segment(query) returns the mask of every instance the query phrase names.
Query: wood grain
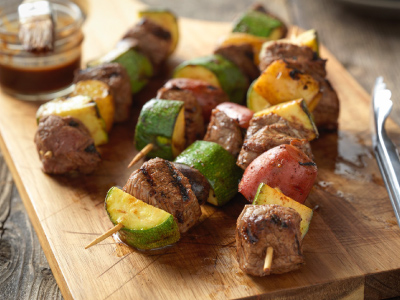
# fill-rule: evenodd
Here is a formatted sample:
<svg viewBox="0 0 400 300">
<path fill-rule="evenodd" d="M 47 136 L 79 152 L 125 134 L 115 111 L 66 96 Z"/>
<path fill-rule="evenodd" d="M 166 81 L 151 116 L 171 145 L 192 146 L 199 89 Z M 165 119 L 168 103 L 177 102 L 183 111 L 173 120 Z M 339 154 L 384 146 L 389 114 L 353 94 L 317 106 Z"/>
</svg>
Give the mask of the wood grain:
<svg viewBox="0 0 400 300">
<path fill-rule="evenodd" d="M 323 147 L 336 149 L 339 151 L 323 151 L 318 153 L 320 170 L 324 169 L 319 179 L 319 183 L 316 187 L 313 193 L 313 199 L 308 203 L 319 203 L 320 207 L 320 212 L 324 216 L 315 217 L 312 226 L 316 231 L 313 237 L 308 237 L 305 244 L 309 244 L 306 268 L 314 269 L 318 267 L 317 263 L 322 261 L 322 266 L 334 272 L 336 270 L 330 261 L 342 262 L 338 269 L 345 269 L 348 267 L 351 272 L 357 274 L 357 269 L 361 274 L 363 271 L 363 264 L 367 261 L 367 257 L 363 257 L 363 261 L 359 263 L 362 267 L 357 267 L 358 264 L 353 262 L 349 264 L 350 260 L 357 260 L 357 250 L 359 246 L 364 250 L 369 247 L 375 248 L 374 244 L 379 244 L 382 239 L 390 238 L 388 243 L 391 245 L 391 240 L 399 238 L 396 234 L 396 227 L 393 223 L 394 217 L 389 204 L 386 192 L 383 187 L 383 183 L 377 170 L 368 147 L 369 134 L 368 129 L 368 114 L 364 119 L 357 123 L 360 126 L 355 129 L 350 126 L 344 126 L 342 131 L 337 135 L 330 135 L 319 141 L 313 147 Z M 295 286 L 292 290 L 287 281 L 291 278 L 287 279 L 281 276 L 277 279 L 273 280 L 271 290 L 275 289 L 280 290 L 272 293 L 268 296 L 264 299 L 275 297 L 290 298 L 296 298 L 296 295 L 302 295 L 311 299 L 322 298 L 322 296 L 331 295 L 327 298 L 359 298 L 364 296 L 373 299 L 391 297 L 399 294 L 398 284 L 398 272 L 390 271 L 377 274 L 378 270 L 372 270 L 373 274 L 363 277 L 342 280 L 338 280 L 328 283 L 317 284 L 311 291 L 308 287 L 300 288 L 301 284 Z M 218 236 L 210 241 L 210 236 L 216 229 L 211 225 L 221 222 L 221 219 L 225 220 L 227 214 L 234 216 L 239 208 L 231 207 L 233 208 L 227 208 L 222 217 L 217 218 L 218 214 L 214 213 L 211 217 L 203 221 L 205 229 L 201 230 L 196 228 L 195 232 L 179 243 L 185 245 L 196 245 L 196 252 L 195 256 L 200 256 L 206 263 L 208 277 L 213 277 L 215 273 L 221 272 L 225 268 L 218 266 L 221 263 L 228 265 L 232 263 L 226 257 L 226 253 L 217 248 L 221 246 Z M 173 259 L 166 259 L 166 257 L 173 255 L 183 259 L 187 259 L 191 257 L 191 253 L 174 253 L 170 250 L 166 252 L 154 257 L 154 261 L 149 257 L 149 266 L 141 272 L 135 272 L 135 265 L 127 268 L 131 276 L 122 279 L 120 283 L 124 284 L 121 293 L 110 295 L 117 298 L 120 295 L 125 295 L 127 286 L 140 283 L 147 288 L 153 286 L 144 280 L 138 281 L 137 277 L 146 276 L 151 279 L 155 271 L 150 271 L 149 268 L 161 268 L 160 272 L 167 272 L 164 261 L 173 261 Z M 353 217 L 359 223 L 354 230 L 346 232 L 346 226 L 352 223 L 353 214 L 341 218 L 336 215 L 340 213 L 340 208 L 346 208 L 351 210 L 355 210 L 364 205 L 360 199 L 366 200 L 371 192 L 378 188 L 379 192 L 378 202 L 369 200 L 368 213 L 362 210 Z M 311 1 L 299 1 L 298 3 L 295 1 L 285 7 L 287 11 L 297 10 L 297 16 L 295 12 L 291 16 L 296 16 L 292 20 L 293 23 L 299 23 L 305 27 L 303 22 L 312 22 L 315 12 L 299 4 L 311 4 Z M 132 253 L 123 247 L 117 247 L 104 250 L 99 249 L 96 255 L 102 258 L 106 255 L 114 255 L 114 250 L 116 255 L 124 255 L 121 260 L 116 260 L 117 266 L 110 265 L 102 272 L 109 273 L 120 264 L 125 264 L 130 258 L 138 253 Z M 17 283 L 9 289 L 3 289 L 4 281 L 0 284 L 0 299 L 4 290 L 9 298 L 16 298 L 21 299 L 22 294 L 6 292 L 13 289 L 18 285 L 21 287 L 21 291 L 28 290 L 42 281 L 33 280 L 29 275 L 29 271 L 23 270 L 20 272 L 13 272 L 13 274 L 25 274 L 25 279 L 28 284 L 22 284 L 18 281 L 13 281 Z M 211 298 L 217 298 L 232 297 L 235 295 L 229 294 L 221 284 L 221 280 L 214 280 L 214 282 L 209 282 L 208 285 L 216 285 L 215 289 L 207 295 Z M 83 193 L 82 202 L 89 201 L 88 198 L 92 198 L 96 199 L 97 196 L 89 196 L 85 192 L 85 188 L 92 192 L 96 189 L 96 185 L 90 183 L 90 179 L 86 179 L 84 188 L 78 194 L 79 198 Z M 179 267 L 187 267 L 188 272 L 182 272 L 187 276 L 194 277 L 198 276 L 205 277 L 197 274 L 199 271 L 188 262 L 172 269 L 180 271 Z M 375 230 L 380 230 L 384 232 L 381 238 L 377 240 L 374 234 L 367 234 L 364 238 L 365 231 L 362 226 L 369 222 L 373 222 L 368 228 L 372 227 Z M 259 291 L 261 290 L 253 287 L 258 284 L 263 285 L 262 281 L 254 280 L 248 280 L 248 293 L 251 290 Z M 45 296 L 50 297 L 51 293 L 38 294 L 32 293 L 30 297 L 27 297 L 27 292 L 23 292 L 24 298 L 37 298 L 41 299 Z M 356 91 L 344 99 L 352 97 L 368 99 L 363 91 Z M 232 240 L 227 240 L 222 246 L 230 251 L 228 256 L 232 258 Z M 338 42 L 333 41 L 333 47 L 329 44 L 330 40 L 324 41 L 332 49 L 337 50 L 333 53 L 341 53 Z M 329 18 L 331 12 L 325 9 L 321 10 L 320 23 L 325 18 Z M 331 240 L 343 243 L 343 247 L 338 247 L 339 249 L 329 247 Z M 81 233 L 75 233 L 76 236 L 84 236 L 85 240 L 82 244 L 92 239 L 93 235 Z M 47 253 L 48 256 L 57 276 L 59 272 L 57 263 L 52 261 L 51 254 Z M 112 43 L 102 44 L 98 52 L 104 53 Z M 340 187 L 343 185 L 347 185 L 349 180 L 355 186 L 349 191 Z M 329 229 L 330 224 L 334 226 L 337 221 L 342 222 L 344 218 L 345 222 L 343 226 L 333 227 L 335 230 Z M 38 256 L 33 256 L 33 270 L 37 269 Z M 103 37 L 100 35 L 86 43 L 95 43 Z M 395 134 L 397 144 L 399 144 L 399 140 L 396 126 L 391 134 Z M 373 182 L 372 186 L 359 195 L 357 193 L 365 187 L 371 185 L 370 181 Z M 349 251 L 351 255 L 345 254 L 343 258 L 341 253 L 346 253 L 347 248 L 353 247 L 353 251 Z M 337 276 L 328 276 L 328 278 L 339 278 L 348 272 L 343 272 Z M 162 79 L 151 86 L 150 90 L 157 87 L 162 81 Z M 215 247 L 218 249 L 213 251 L 213 255 L 209 255 L 209 247 Z M 101 192 L 94 192 L 99 198 L 99 204 L 103 196 Z M 95 32 L 103 32 L 95 28 L 87 34 L 91 35 Z M 55 218 L 59 214 L 64 212 L 51 212 L 55 215 L 48 218 Z M 326 275 L 322 273 L 317 273 L 314 279 Z M 376 68 L 376 60 L 368 59 L 374 63 L 371 68 Z M 338 200 L 330 205 L 326 202 L 333 199 Z M 358 102 L 350 108 L 358 110 Z M 26 132 L 26 139 L 31 141 L 32 137 Z M 383 262 L 380 267 L 385 268 L 388 264 L 388 262 Z M 198 294 L 182 294 L 181 298 L 186 295 L 190 295 L 199 297 Z M 96 247 L 115 247 L 112 245 L 107 245 L 104 241 L 105 245 Z M 188 51 L 192 50 L 196 51 L 196 48 L 189 48 L 193 45 L 188 45 Z M 46 251 L 50 247 L 42 241 Z M 164 294 L 160 292 L 155 294 L 156 298 Z M 183 38 L 190 40 L 193 38 L 189 35 Z M 365 57 L 368 53 L 364 51 L 360 55 Z M 232 223 L 235 219 L 232 217 L 227 220 Z M 102 213 L 98 206 L 93 209 Z M 368 105 L 362 105 L 364 111 L 367 109 Z M 104 172 L 95 177 L 106 176 Z M 212 267 L 208 265 L 214 265 L 214 271 L 208 270 Z M 272 1 L 273 5 L 280 2 L 286 1 Z M 394 70 L 389 70 L 388 74 L 397 72 Z M 390 232 L 395 230 L 395 234 L 386 232 L 388 228 Z M 61 281 L 61 288 L 65 288 L 65 284 Z M 390 44 L 390 41 L 382 41 L 384 44 Z M 32 234 L 32 232 L 29 225 L 25 225 Z M 398 261 L 398 255 L 391 258 Z M 116 128 L 116 134 L 121 131 L 121 129 Z M 9 261 L 20 261 L 23 259 L 14 259 Z M 105 275 L 99 274 L 101 281 Z M 275 281 L 283 281 L 280 286 Z M 242 205 L 241 199 L 239 199 L 237 204 Z M 29 256 L 32 250 L 27 249 L 27 252 Z M 383 204 L 383 207 L 378 206 L 374 203 Z M 322 260 L 327 257 L 330 258 L 326 262 Z M 356 73 L 357 78 L 360 79 L 361 75 Z M 63 180 L 60 180 L 59 184 L 65 184 Z M 107 219 L 104 219 L 104 225 L 107 225 Z M 128 145 L 128 149 L 132 146 L 127 143 L 122 145 Z M 317 261 L 313 262 L 314 253 Z M 197 262 L 205 263 L 198 258 Z M 320 222 L 321 217 L 326 224 Z M 387 246 L 385 243 L 379 250 Z M 118 12 L 118 8 L 113 8 L 114 11 Z M 211 23 L 207 28 L 213 28 Z M 369 33 L 362 36 L 369 36 L 372 34 Z M 157 285 L 153 285 L 155 289 L 159 288 Z M 375 212 L 369 212 L 374 209 L 378 210 Z M 357 84 L 352 83 L 351 86 L 357 86 Z M 68 299 L 69 297 L 68 292 L 65 292 Z M 325 5 L 317 3 L 313 5 Z M 344 38 L 345 34 L 338 38 Z M 115 39 L 120 38 L 116 34 Z M 384 64 L 388 67 L 392 64 Z M 203 32 L 196 31 L 201 35 Z M 88 57 L 93 54 L 87 53 Z M 362 222 L 358 221 L 361 216 Z M 238 271 L 233 267 L 234 272 Z M 129 13 L 121 14 L 125 16 Z M 74 180 L 71 185 L 78 180 Z M 362 195 L 367 195 L 364 199 Z M 202 249 L 197 250 L 197 246 Z M 106 163 L 107 167 L 111 164 Z M 321 1 L 322 4 L 327 1 Z M 141 95 L 143 100 L 145 96 Z M 328 235 L 325 236 L 325 230 Z M 218 277 L 224 276 L 224 273 Z M 133 24 L 134 20 L 129 23 Z M 103 151 L 107 152 L 108 148 Z M 372 168 L 373 172 L 369 173 Z M 100 5 L 104 5 L 103 1 Z M 124 21 L 128 21 L 126 17 Z M 186 57 L 184 53 L 182 57 Z M 313 265 L 309 266 L 310 262 Z M 0 241 L 2 243 L 3 237 Z M 188 285 L 183 284 L 184 287 Z M 19 297 L 12 297 L 16 295 Z M 355 64 L 359 63 L 358 60 Z M 360 28 L 360 34 L 362 35 Z M 197 254 L 198 250 L 200 254 Z M 0 270 L 3 270 L 0 266 Z"/>
</svg>

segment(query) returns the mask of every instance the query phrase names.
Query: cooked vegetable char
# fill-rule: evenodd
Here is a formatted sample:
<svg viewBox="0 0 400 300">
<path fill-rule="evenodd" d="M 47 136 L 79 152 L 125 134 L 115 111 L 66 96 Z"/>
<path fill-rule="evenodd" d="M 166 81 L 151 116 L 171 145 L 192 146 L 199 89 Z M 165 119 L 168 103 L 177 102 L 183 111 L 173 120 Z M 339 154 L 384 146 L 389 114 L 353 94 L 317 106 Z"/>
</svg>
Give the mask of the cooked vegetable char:
<svg viewBox="0 0 400 300">
<path fill-rule="evenodd" d="M 128 74 L 123 66 L 118 63 L 105 63 L 100 65 L 76 71 L 74 78 L 74 83 L 84 80 L 91 80 L 89 79 L 98 80 L 104 82 L 110 87 L 114 100 L 115 107 L 114 122 L 123 122 L 128 120 L 132 101 L 130 82 Z"/>
<path fill-rule="evenodd" d="M 94 171 L 101 159 L 99 154 L 94 146 L 94 142 L 87 128 L 78 119 L 70 117 L 61 117 L 52 115 L 41 118 L 34 140 L 42 163 L 42 168 L 45 173 L 52 174 L 64 174 L 74 171 L 78 171 L 85 174 Z"/>
<path fill-rule="evenodd" d="M 165 88 L 161 88 L 158 92 L 157 97 L 159 99 L 167 99 L 183 101 L 184 103 L 185 129 L 186 148 L 195 141 L 203 138 L 204 134 L 204 122 L 202 110 L 196 98 L 191 91 L 186 90 L 182 90 L 178 88 L 173 88 L 169 89 Z"/>
<path fill-rule="evenodd" d="M 271 268 L 271 274 L 280 274 L 295 270 L 301 267 L 304 263 L 304 259 L 301 242 L 301 235 L 300 228 L 301 216 L 294 209 L 277 205 L 246 205 L 237 221 L 236 236 L 237 258 L 240 268 L 245 272 L 251 275 L 258 276 L 268 275 L 263 270 L 267 247 L 273 247 L 273 258 Z"/>
<path fill-rule="evenodd" d="M 201 211 L 200 206 L 192 189 L 189 180 L 169 161 L 160 158 L 156 158 L 150 160 L 143 164 L 141 168 L 133 172 L 122 190 L 141 200 L 156 207 L 164 210 L 173 215 L 176 220 L 181 233 L 185 233 L 197 222 L 201 215 Z"/>
<path fill-rule="evenodd" d="M 201 172 L 196 169 L 186 165 L 179 163 L 175 163 L 174 161 L 173 165 L 188 179 L 190 184 L 191 184 L 191 188 L 195 195 L 200 205 L 201 205 L 205 204 L 209 196 L 210 189 L 210 185 L 206 178 L 205 177 Z"/>
<path fill-rule="evenodd" d="M 260 70 L 264 70 L 272 63 L 277 60 L 282 59 L 288 64 L 288 66 L 297 70 L 301 73 L 310 75 L 319 82 L 322 95 L 313 113 L 315 118 L 315 122 L 319 129 L 333 130 L 337 129 L 339 112 L 339 98 L 327 79 L 325 79 L 326 75 L 326 68 L 325 70 L 326 61 L 318 57 L 315 52 L 312 51 L 310 47 L 296 45 L 289 42 L 269 42 L 262 50 L 260 56 L 261 60 L 260 65 Z"/>
<path fill-rule="evenodd" d="M 148 18 L 144 17 L 124 35 L 123 39 L 128 38 L 136 39 L 138 47 L 151 61 L 156 70 L 164 60 L 168 57 L 169 51 L 171 47 L 172 42 L 171 33 L 162 27 L 152 20 Z"/>
<path fill-rule="evenodd" d="M 205 141 L 214 142 L 222 146 L 226 150 L 231 153 L 235 157 L 237 157 L 241 149 L 243 142 L 242 132 L 240 127 L 237 121 L 229 117 L 223 112 L 217 109 L 213 109 L 210 122 L 208 126 L 207 132 L 204 138 Z"/>
<path fill-rule="evenodd" d="M 302 142 L 296 144 L 305 154 L 311 158 L 313 157 L 310 144 L 306 138 L 308 132 L 300 126 L 296 126 L 278 115 L 273 113 L 260 116 L 256 116 L 250 121 L 250 125 L 246 133 L 245 139 L 237 161 L 238 166 L 245 170 L 250 163 L 257 157 L 270 149 L 283 144 L 289 144 L 294 140 L 298 139 Z"/>
</svg>

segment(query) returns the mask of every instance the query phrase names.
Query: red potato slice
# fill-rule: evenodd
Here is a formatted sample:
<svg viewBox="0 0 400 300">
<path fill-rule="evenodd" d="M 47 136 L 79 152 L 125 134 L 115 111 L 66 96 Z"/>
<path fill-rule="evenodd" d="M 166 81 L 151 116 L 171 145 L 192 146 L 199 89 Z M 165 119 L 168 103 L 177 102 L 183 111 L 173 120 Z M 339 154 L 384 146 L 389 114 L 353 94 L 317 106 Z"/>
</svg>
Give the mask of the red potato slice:
<svg viewBox="0 0 400 300">
<path fill-rule="evenodd" d="M 260 183 L 264 183 L 274 188 L 278 188 L 283 194 L 302 204 L 304 203 L 315 181 L 317 174 L 317 166 L 310 158 L 295 146 L 295 143 L 277 146 L 273 148 L 256 158 L 246 169 L 239 185 L 239 191 L 249 202 L 253 201 Z"/>
<path fill-rule="evenodd" d="M 255 113 L 246 107 L 235 103 L 229 102 L 225 102 L 220 104 L 215 108 L 225 113 L 228 117 L 237 121 L 240 127 L 246 129 L 249 127 L 249 123 L 254 114 Z"/>
<path fill-rule="evenodd" d="M 176 89 L 187 90 L 191 91 L 196 98 L 202 109 L 204 121 L 207 123 L 209 122 L 212 110 L 220 103 L 229 101 L 227 94 L 220 88 L 209 84 L 205 81 L 187 78 L 175 78 L 177 79 L 172 79 L 167 82 L 162 89 Z"/>
</svg>

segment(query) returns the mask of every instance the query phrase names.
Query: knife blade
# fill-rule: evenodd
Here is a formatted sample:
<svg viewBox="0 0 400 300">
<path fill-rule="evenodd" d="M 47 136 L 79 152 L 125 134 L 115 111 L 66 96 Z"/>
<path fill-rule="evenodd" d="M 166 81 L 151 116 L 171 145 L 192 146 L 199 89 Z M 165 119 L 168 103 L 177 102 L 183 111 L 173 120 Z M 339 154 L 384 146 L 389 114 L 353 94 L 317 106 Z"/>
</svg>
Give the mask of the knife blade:
<svg viewBox="0 0 400 300">
<path fill-rule="evenodd" d="M 387 189 L 392 206 L 399 226 L 400 226 L 400 158 L 398 150 L 394 144 L 389 138 L 385 129 L 385 122 L 391 111 L 393 104 L 391 97 L 391 91 L 387 89 L 382 77 L 377 77 L 372 94 L 372 129 L 372 142 L 373 148 L 378 165 Z"/>
</svg>

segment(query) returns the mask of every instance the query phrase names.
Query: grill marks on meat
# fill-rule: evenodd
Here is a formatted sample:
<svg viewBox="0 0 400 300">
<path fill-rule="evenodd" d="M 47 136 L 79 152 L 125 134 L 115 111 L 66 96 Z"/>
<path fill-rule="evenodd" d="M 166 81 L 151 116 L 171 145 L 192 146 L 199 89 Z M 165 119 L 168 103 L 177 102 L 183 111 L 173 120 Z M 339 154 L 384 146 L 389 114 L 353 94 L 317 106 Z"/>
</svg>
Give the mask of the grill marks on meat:
<svg viewBox="0 0 400 300">
<path fill-rule="evenodd" d="M 210 185 L 207 179 L 197 170 L 189 166 L 183 164 L 177 163 L 172 163 L 176 169 L 177 168 L 186 178 L 188 178 L 190 185 L 191 183 L 191 188 L 195 195 L 200 205 L 203 205 L 207 200 L 209 196 L 210 189 Z"/>
<path fill-rule="evenodd" d="M 274 249 L 271 270 L 271 274 L 280 274 L 295 270 L 301 267 L 304 263 L 304 257 L 302 252 L 300 226 L 301 217 L 294 209 L 277 205 L 246 205 L 237 221 L 236 234 L 237 259 L 240 267 L 246 273 L 256 276 L 262 276 L 266 275 L 263 270 L 267 247 L 271 246 Z"/>
<path fill-rule="evenodd" d="M 123 39 L 131 38 L 137 41 L 138 48 L 149 58 L 156 70 L 166 59 L 170 48 L 172 43 L 172 39 L 171 34 L 153 21 L 147 18 L 142 18 L 139 22 L 126 33 Z"/>
<path fill-rule="evenodd" d="M 97 151 L 93 141 L 88 130 L 82 122 L 77 119 L 70 117 L 62 117 L 51 115 L 41 119 L 34 139 L 40 159 L 42 163 L 42 168 L 45 173 L 52 174 L 63 174 L 75 171 L 87 174 L 93 172 L 101 160 L 100 155 Z"/>
<path fill-rule="evenodd" d="M 242 72 L 250 81 L 250 82 L 257 78 L 260 74 L 258 68 L 254 62 L 254 54 L 252 46 L 249 44 L 243 44 L 241 45 L 234 45 L 222 46 L 214 51 L 215 54 L 219 54 L 223 56 L 232 62 L 239 67 Z"/>
<path fill-rule="evenodd" d="M 118 63 L 106 63 L 93 67 L 75 71 L 74 82 L 85 80 L 98 80 L 107 84 L 110 88 L 114 101 L 115 107 L 114 122 L 123 122 L 128 120 L 132 101 L 130 82 L 129 76 L 125 68 Z"/>
<path fill-rule="evenodd" d="M 260 69 L 262 71 L 266 69 L 270 64 L 276 60 L 282 59 L 287 63 L 288 67 L 293 68 L 302 73 L 309 74 L 320 83 L 320 91 L 322 92 L 322 96 L 318 104 L 314 110 L 315 123 L 319 129 L 332 130 L 336 130 L 338 125 L 339 107 L 339 101 L 336 93 L 326 78 L 325 60 L 318 58 L 316 55 L 309 47 L 296 45 L 284 42 L 280 42 L 276 41 L 271 43 L 268 47 L 265 48 L 261 54 Z"/>
<path fill-rule="evenodd" d="M 156 207 L 164 210 L 172 214 L 176 220 L 181 233 L 185 233 L 197 222 L 201 215 L 201 210 L 199 204 L 188 180 L 173 164 L 166 160 L 159 158 L 154 158 L 143 164 L 141 168 L 133 172 L 122 190 L 145 202 Z"/>
<path fill-rule="evenodd" d="M 223 112 L 215 108 L 212 112 L 211 118 L 204 140 L 207 141 L 214 142 L 220 145 L 226 150 L 230 152 L 234 157 L 237 157 L 239 153 L 243 143 L 242 131 L 237 121 L 230 118 Z"/>
<path fill-rule="evenodd" d="M 193 93 L 187 90 L 182 90 L 177 87 L 170 88 L 162 87 L 158 92 L 157 97 L 158 99 L 179 100 L 184 102 L 185 129 L 186 148 L 194 142 L 194 141 L 202 139 L 204 135 L 204 121 L 203 116 L 202 109 L 196 98 Z"/>
<path fill-rule="evenodd" d="M 260 155 L 270 149 L 283 144 L 291 144 L 291 142 L 296 141 L 295 146 L 302 150 L 305 154 L 311 158 L 313 158 L 311 147 L 307 139 L 307 131 L 302 127 L 296 127 L 291 123 L 275 114 L 272 113 L 264 116 L 253 117 L 248 128 L 244 142 L 237 160 L 237 165 L 245 170 L 252 161 Z"/>
</svg>

